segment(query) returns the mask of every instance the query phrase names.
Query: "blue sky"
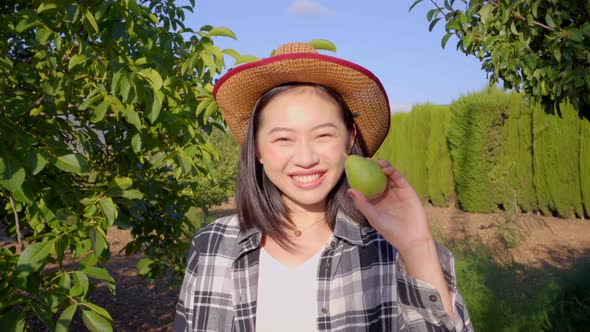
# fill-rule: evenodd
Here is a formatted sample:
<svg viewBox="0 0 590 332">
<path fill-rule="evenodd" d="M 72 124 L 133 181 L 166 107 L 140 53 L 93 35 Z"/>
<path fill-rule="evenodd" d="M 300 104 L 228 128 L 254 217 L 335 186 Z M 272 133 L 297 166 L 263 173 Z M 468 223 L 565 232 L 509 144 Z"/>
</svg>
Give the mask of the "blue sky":
<svg viewBox="0 0 590 332">
<path fill-rule="evenodd" d="M 413 104 L 429 102 L 439 104 L 447 104 L 467 93 L 481 90 L 487 83 L 485 72 L 481 71 L 481 64 L 473 57 L 468 57 L 455 49 L 457 39 L 451 37 L 444 51 L 439 44 L 444 32 L 444 27 L 441 23 L 433 32 L 429 32 L 426 13 L 432 6 L 428 0 L 408 12 L 413 0 L 367 0 L 363 1 L 335 0 L 197 0 L 194 13 L 187 16 L 186 25 L 197 30 L 204 24 L 228 27 L 236 33 L 237 40 L 221 37 L 215 39 L 215 43 L 222 48 L 232 48 L 241 53 L 265 57 L 269 56 L 271 50 L 286 42 L 319 39 L 328 39 L 336 45 L 337 53 L 327 53 L 362 65 L 379 77 L 387 91 L 393 111 L 409 110 Z"/>
</svg>

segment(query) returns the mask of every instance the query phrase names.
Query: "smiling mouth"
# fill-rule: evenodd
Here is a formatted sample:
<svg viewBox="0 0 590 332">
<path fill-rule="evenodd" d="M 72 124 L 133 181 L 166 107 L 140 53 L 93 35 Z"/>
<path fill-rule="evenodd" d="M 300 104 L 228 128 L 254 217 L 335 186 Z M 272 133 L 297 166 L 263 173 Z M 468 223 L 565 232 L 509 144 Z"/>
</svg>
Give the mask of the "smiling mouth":
<svg viewBox="0 0 590 332">
<path fill-rule="evenodd" d="M 309 183 L 314 181 L 320 178 L 323 174 L 324 173 L 314 173 L 316 174 L 302 175 L 296 175 L 290 176 L 296 181 L 302 183 Z"/>
</svg>

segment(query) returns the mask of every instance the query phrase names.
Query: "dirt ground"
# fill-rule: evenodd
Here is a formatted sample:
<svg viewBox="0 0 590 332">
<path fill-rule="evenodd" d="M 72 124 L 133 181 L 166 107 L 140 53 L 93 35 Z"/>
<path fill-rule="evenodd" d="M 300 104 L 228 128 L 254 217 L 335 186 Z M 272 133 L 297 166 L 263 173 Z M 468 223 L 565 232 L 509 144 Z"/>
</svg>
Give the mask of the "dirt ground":
<svg viewBox="0 0 590 332">
<path fill-rule="evenodd" d="M 520 222 L 516 224 L 506 224 L 506 215 L 501 213 L 493 214 L 469 214 L 453 208 L 438 208 L 427 205 L 427 211 L 433 232 L 439 236 L 456 241 L 465 241 L 471 239 L 480 239 L 484 241 L 501 241 L 502 236 L 521 235 L 517 247 L 508 250 L 507 254 L 513 262 L 535 269 L 565 270 L 571 268 L 576 261 L 590 259 L 590 220 L 572 219 L 561 219 L 533 214 L 521 214 L 515 217 Z M 113 316 L 115 331 L 171 331 L 173 326 L 175 304 L 178 293 L 178 288 L 169 288 L 166 280 L 158 280 L 153 283 L 137 276 L 136 265 L 141 255 L 127 256 L 119 252 L 130 239 L 129 231 L 113 228 L 108 231 L 108 238 L 112 255 L 107 267 L 115 279 L 117 292 L 113 297 L 104 285 L 91 295 L 91 301 L 105 308 Z M 71 331 L 85 331 L 81 317 L 75 317 Z"/>
</svg>

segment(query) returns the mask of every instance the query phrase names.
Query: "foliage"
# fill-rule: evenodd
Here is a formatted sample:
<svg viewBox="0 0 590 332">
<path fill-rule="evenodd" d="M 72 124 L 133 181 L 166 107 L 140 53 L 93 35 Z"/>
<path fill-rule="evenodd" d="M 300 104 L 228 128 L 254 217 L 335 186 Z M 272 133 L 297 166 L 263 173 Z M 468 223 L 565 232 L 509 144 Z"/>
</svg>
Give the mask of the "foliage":
<svg viewBox="0 0 590 332">
<path fill-rule="evenodd" d="M 534 190 L 533 180 L 532 143 L 532 114 L 534 107 L 525 102 L 520 94 L 513 93 L 509 95 L 510 108 L 509 115 L 505 124 L 505 135 L 503 139 L 503 156 L 498 164 L 499 168 L 504 167 L 496 173 L 503 173 L 498 182 L 500 193 L 499 201 L 505 210 L 515 211 L 518 207 L 521 211 L 532 211 L 536 209 L 536 196 Z"/>
<path fill-rule="evenodd" d="M 427 103 L 422 105 L 415 105 L 412 110 L 407 129 L 408 133 L 407 139 L 408 149 L 409 153 L 403 161 L 408 167 L 406 176 L 408 180 L 412 185 L 420 197 L 423 202 L 427 202 L 429 198 L 428 191 L 427 159 L 427 153 L 431 122 L 430 120 L 432 107 Z"/>
<path fill-rule="evenodd" d="M 411 117 L 411 113 L 395 113 L 397 114 L 392 114 L 391 119 L 390 129 L 386 138 L 376 153 L 374 157 L 383 159 L 388 161 L 403 174 L 406 175 L 408 171 L 408 159 L 410 148 L 408 143 L 407 132 L 408 121 Z"/>
<path fill-rule="evenodd" d="M 580 152 L 579 154 L 580 164 L 579 168 L 580 172 L 580 184 L 582 200 L 586 215 L 590 217 L 590 121 L 581 123 L 580 134 Z"/>
<path fill-rule="evenodd" d="M 453 172 L 456 182 L 457 198 L 462 208 L 466 211 L 489 212 L 496 210 L 499 194 L 497 187 L 493 182 L 495 169 L 494 168 L 501 157 L 503 132 L 503 127 L 509 111 L 506 95 L 494 88 L 490 88 L 483 93 L 473 93 L 460 98 L 452 104 L 450 109 L 451 115 L 448 141 L 453 164 Z"/>
<path fill-rule="evenodd" d="M 537 112 L 533 114 L 533 151 L 534 182 L 538 204 L 538 208 L 546 214 L 556 214 L 561 217 L 581 216 L 583 213 L 580 186 L 580 171 L 579 167 L 580 149 L 580 121 L 576 113 L 570 105 L 562 105 L 563 117 Z"/>
<path fill-rule="evenodd" d="M 444 106 L 430 105 L 431 111 L 430 131 L 429 138 L 426 149 L 426 159 L 428 190 L 428 194 L 433 205 L 438 206 L 447 206 L 454 194 L 454 180 L 452 172 L 452 162 L 447 142 L 449 126 L 449 106 L 445 105 Z"/>
<path fill-rule="evenodd" d="M 211 165 L 201 161 L 218 158 L 216 148 L 205 139 L 214 127 L 224 128 L 211 93 L 213 77 L 224 69 L 224 53 L 239 59 L 240 55 L 232 50 L 221 50 L 211 41 L 214 36 L 236 37 L 229 29 L 204 26 L 196 32 L 183 26 L 185 11 L 193 9 L 194 5 L 179 7 L 171 1 L 76 1 L 66 0 L 28 1 L 8 0 L 0 4 L 0 88 L 3 96 L 0 100 L 0 218 L 8 223 L 8 236 L 23 243 L 0 249 L 0 325 L 22 330 L 38 319 L 50 330 L 67 330 L 74 314 L 80 311 L 89 330 L 111 330 L 111 318 L 108 312 L 88 301 L 86 296 L 97 282 L 105 282 L 114 293 L 115 281 L 102 266 L 110 254 L 105 234 L 110 226 L 131 227 L 134 240 L 124 249 L 128 254 L 143 251 L 149 257 L 138 264 L 139 273 L 153 278 L 169 271 L 176 274 L 183 273 L 188 242 L 183 239 L 193 236 L 195 230 L 185 213 L 198 205 L 191 191 Z"/>
<path fill-rule="evenodd" d="M 590 301 L 590 282 L 587 276 L 590 271 L 590 266 L 587 259 L 576 262 L 571 269 L 563 271 L 554 271 L 547 267 L 540 270 L 521 266 L 510 261 L 500 262 L 502 260 L 498 255 L 506 252 L 506 248 L 500 244 L 485 243 L 474 239 L 457 242 L 450 242 L 442 237 L 438 239 L 454 253 L 456 261 L 457 286 L 466 303 L 475 331 L 581 331 L 590 323 L 589 309 Z"/>
<path fill-rule="evenodd" d="M 210 170 L 208 173 L 201 176 L 195 182 L 191 184 L 191 189 L 197 205 L 203 212 L 203 223 L 207 223 L 209 215 L 209 209 L 226 201 L 234 195 L 235 187 L 235 181 L 237 174 L 237 165 L 240 152 L 240 147 L 233 135 L 229 132 L 218 130 L 214 130 L 209 137 L 210 143 L 219 150 L 219 159 L 204 158 L 203 162 L 207 164 Z M 191 221 L 197 222 L 195 219 Z"/>
<path fill-rule="evenodd" d="M 443 49 L 451 36 L 458 37 L 457 49 L 482 61 L 482 68 L 488 75 L 491 84 L 501 81 L 505 88 L 522 91 L 536 101 L 540 102 L 550 114 L 559 109 L 559 105 L 565 102 L 571 103 L 577 112 L 590 120 L 590 58 L 588 52 L 590 48 L 590 2 L 575 0 L 543 0 L 521 1 L 477 0 L 470 1 L 440 0 L 431 0 L 433 7 L 427 15 L 431 31 L 440 20 L 444 21 L 446 31 L 441 43 Z M 424 0 L 416 0 L 410 9 Z"/>
</svg>

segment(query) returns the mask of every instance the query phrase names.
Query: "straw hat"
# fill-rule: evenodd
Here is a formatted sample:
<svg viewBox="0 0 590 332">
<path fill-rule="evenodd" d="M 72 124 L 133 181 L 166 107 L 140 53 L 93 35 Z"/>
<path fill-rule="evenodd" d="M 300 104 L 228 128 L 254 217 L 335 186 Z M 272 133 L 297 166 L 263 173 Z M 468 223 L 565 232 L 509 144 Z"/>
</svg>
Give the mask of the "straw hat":
<svg viewBox="0 0 590 332">
<path fill-rule="evenodd" d="M 296 82 L 321 84 L 332 89 L 341 95 L 352 112 L 356 114 L 355 121 L 358 130 L 369 155 L 373 155 L 383 141 L 389 129 L 390 121 L 390 110 L 387 95 L 379 79 L 368 70 L 356 64 L 337 58 L 320 54 L 309 43 L 288 43 L 279 47 L 273 56 L 250 63 L 241 65 L 231 70 L 221 77 L 214 88 L 213 95 L 227 123 L 241 145 L 244 142 L 250 116 L 254 106 L 259 97 L 267 91 L 282 84 Z"/>
</svg>

